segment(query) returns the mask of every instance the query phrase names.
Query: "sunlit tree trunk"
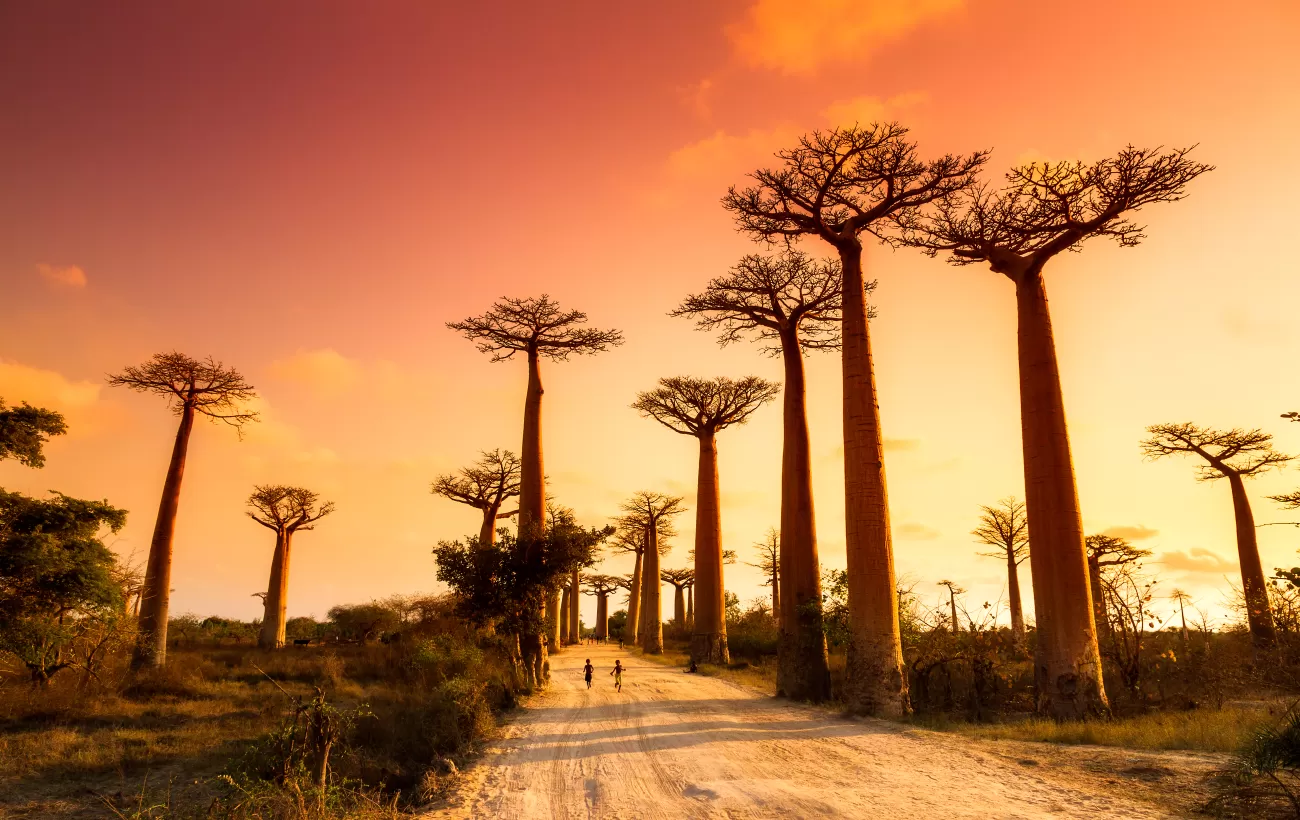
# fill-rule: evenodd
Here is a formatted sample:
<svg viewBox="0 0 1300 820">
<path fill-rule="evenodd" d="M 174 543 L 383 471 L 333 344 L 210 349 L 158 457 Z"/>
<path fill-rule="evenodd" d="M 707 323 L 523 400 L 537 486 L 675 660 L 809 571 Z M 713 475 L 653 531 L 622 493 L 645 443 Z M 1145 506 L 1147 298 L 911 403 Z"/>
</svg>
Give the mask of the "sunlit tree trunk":
<svg viewBox="0 0 1300 820">
<path fill-rule="evenodd" d="M 1105 598 L 1102 586 L 1100 563 L 1099 557 L 1094 555 L 1086 558 L 1087 562 L 1089 579 L 1089 587 L 1093 611 L 1094 625 L 1099 641 L 1110 635 L 1110 622 L 1105 603 Z"/>
<path fill-rule="evenodd" d="M 641 599 L 643 571 L 643 552 L 635 555 L 634 569 L 629 592 L 629 600 L 627 614 L 623 631 L 623 640 L 630 645 L 634 645 L 638 643 L 640 633 Z"/>
<path fill-rule="evenodd" d="M 693 630 L 694 624 L 694 586 L 693 584 L 687 588 L 687 613 L 686 615 L 689 628 Z"/>
<path fill-rule="evenodd" d="M 780 633 L 777 681 L 777 692 L 792 698 L 819 701 L 829 697 L 829 677 L 827 651 L 822 622 L 820 568 L 816 536 L 811 471 L 811 455 L 806 410 L 806 388 L 803 357 L 797 333 L 792 329 L 782 333 L 782 353 L 785 379 L 783 402 L 783 444 L 780 540 L 778 562 L 780 567 L 779 582 L 786 588 L 774 598 L 787 609 L 779 615 Z"/>
<path fill-rule="evenodd" d="M 558 620 L 562 624 L 561 635 L 561 642 L 565 644 L 573 643 L 569 627 L 570 613 L 573 608 L 573 601 L 570 587 L 566 585 L 561 589 L 561 600 Z"/>
<path fill-rule="evenodd" d="M 720 513 L 718 491 L 717 451 L 715 435 L 703 432 L 699 437 L 700 450 L 697 485 L 697 508 L 695 542 L 695 584 L 700 590 L 696 620 L 692 631 L 691 656 L 697 663 L 725 664 L 729 662 L 725 618 Z"/>
<path fill-rule="evenodd" d="M 960 627 L 957 609 L 955 603 L 955 594 L 950 588 L 950 600 L 951 616 L 952 632 L 955 636 L 960 630 Z"/>
<path fill-rule="evenodd" d="M 608 628 L 608 595 L 603 592 L 597 592 L 597 610 L 596 623 L 594 628 L 595 632 L 595 637 L 599 640 L 604 640 L 608 638 L 609 631 Z"/>
<path fill-rule="evenodd" d="M 1268 649 L 1276 644 L 1275 627 L 1257 543 L 1257 535 L 1253 515 L 1241 476 L 1235 472 L 1227 472 L 1233 502 L 1237 543 L 1249 629 L 1255 649 Z"/>
<path fill-rule="evenodd" d="M 569 591 L 571 603 L 568 626 L 569 642 L 576 645 L 581 642 L 580 625 L 580 606 L 581 596 L 579 571 L 575 570 L 571 572 Z"/>
<path fill-rule="evenodd" d="M 685 612 L 685 594 L 684 587 L 680 586 L 674 586 L 674 614 L 673 619 L 677 628 L 684 630 L 686 627 Z"/>
<path fill-rule="evenodd" d="M 910 709 L 903 665 L 879 411 L 868 325 L 868 309 L 861 263 L 861 245 L 856 239 L 843 243 L 840 253 L 844 278 L 842 367 L 845 476 L 847 579 L 850 634 L 846 662 L 846 702 L 851 711 L 887 717 L 907 714 Z M 799 603 L 783 599 L 785 611 L 796 612 Z M 783 580 L 790 570 L 783 565 L 781 569 Z M 789 597 L 787 583 L 782 599 Z"/>
<path fill-rule="evenodd" d="M 151 543 L 141 598 L 136 641 L 131 663 L 131 670 L 164 666 L 166 659 L 168 618 L 169 614 L 170 580 L 175 524 L 189 441 L 193 426 L 195 413 L 193 406 L 187 403 L 182 408 L 180 421 L 166 477 Z"/>
<path fill-rule="evenodd" d="M 779 629 L 781 621 L 781 602 L 779 588 L 779 572 L 774 572 L 771 583 L 772 595 L 772 611 L 773 617 Z"/>
<path fill-rule="evenodd" d="M 657 523 L 652 520 L 648 528 L 647 544 L 644 553 L 642 608 L 642 624 L 640 638 L 641 649 L 647 654 L 661 654 L 663 650 L 660 568 L 660 559 L 658 543 Z"/>
<path fill-rule="evenodd" d="M 276 649 L 284 646 L 285 636 L 285 620 L 287 589 L 287 576 L 289 553 L 289 533 L 277 530 L 274 555 L 264 605 L 264 615 L 258 638 L 259 646 L 264 649 Z"/>
<path fill-rule="evenodd" d="M 1025 632 L 1021 591 L 1018 576 L 1018 567 L 1013 551 L 1008 549 L 1008 592 L 1012 633 L 1017 645 L 1023 641 Z"/>
<path fill-rule="evenodd" d="M 496 541 L 496 534 L 497 516 L 499 512 L 499 507 L 490 505 L 483 512 L 483 519 L 480 532 L 479 541 L 480 548 L 485 548 L 495 545 Z"/>
<path fill-rule="evenodd" d="M 1017 280 L 1018 345 L 1026 501 L 1029 531 L 1033 538 L 1032 576 L 1037 628 L 1035 671 L 1039 712 L 1060 719 L 1076 719 L 1108 712 L 1095 627 L 1085 547 L 1055 347 L 1044 281 L 1039 273 L 1031 272 Z"/>
<path fill-rule="evenodd" d="M 520 537 L 541 537 L 545 527 L 545 500 L 543 455 L 541 435 L 543 388 L 539 372 L 539 358 L 536 350 L 528 350 L 528 383 L 526 396 L 521 453 L 520 498 L 518 524 Z M 521 635 L 521 651 L 526 669 L 526 677 L 536 686 L 543 686 L 549 676 L 546 641 L 542 632 Z M 558 608 L 558 594 L 548 593 L 543 619 L 549 618 Z"/>
</svg>

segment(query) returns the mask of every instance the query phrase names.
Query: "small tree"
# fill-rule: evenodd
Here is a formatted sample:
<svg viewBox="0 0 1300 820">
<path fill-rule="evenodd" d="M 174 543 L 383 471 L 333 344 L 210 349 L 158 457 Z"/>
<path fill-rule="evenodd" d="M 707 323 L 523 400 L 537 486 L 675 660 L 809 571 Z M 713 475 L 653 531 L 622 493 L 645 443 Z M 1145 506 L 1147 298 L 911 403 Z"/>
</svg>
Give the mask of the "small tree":
<svg viewBox="0 0 1300 820">
<path fill-rule="evenodd" d="M 297 531 L 314 529 L 314 523 L 335 510 L 333 502 L 321 502 L 316 493 L 303 488 L 280 485 L 261 485 L 255 487 L 247 502 L 252 509 L 247 513 L 252 520 L 276 533 L 276 540 L 267 593 L 264 599 L 264 614 L 259 636 L 259 646 L 266 649 L 280 648 L 285 644 L 287 597 L 292 538 Z"/>
<path fill-rule="evenodd" d="M 980 524 L 972 532 L 981 543 L 998 548 L 996 552 L 980 552 L 982 556 L 1002 559 L 1006 562 L 1008 577 L 1008 593 L 1013 636 L 1018 644 L 1024 640 L 1025 629 L 1021 593 L 1018 576 L 1018 565 L 1030 557 L 1030 548 L 1027 517 L 1025 513 L 1025 505 L 1014 497 L 1008 497 L 999 501 L 997 506 L 981 506 Z"/>
<path fill-rule="evenodd" d="M 716 435 L 726 427 L 742 424 L 761 406 L 775 397 L 780 387 L 757 377 L 734 380 L 723 377 L 710 380 L 687 377 L 662 378 L 657 389 L 639 394 L 632 407 L 676 432 L 697 438 L 700 450 L 697 479 L 697 507 L 695 543 L 695 575 L 700 594 L 700 604 L 691 639 L 691 656 L 696 662 L 725 663 L 729 661 L 722 601 L 724 586 Z"/>
<path fill-rule="evenodd" d="M 781 514 L 782 581 L 788 587 L 783 598 L 788 611 L 777 617 L 781 627 L 777 692 L 801 699 L 821 700 L 829 696 L 828 659 L 820 612 L 821 592 L 811 473 L 811 452 L 807 419 L 804 357 L 809 350 L 836 350 L 840 349 L 843 284 L 839 263 L 813 260 L 801 253 L 790 250 L 777 257 L 746 256 L 724 277 L 712 280 L 703 293 L 689 297 L 673 314 L 696 318 L 700 330 L 719 331 L 722 346 L 748 337 L 759 339 L 768 354 L 781 356 L 785 370 Z M 869 292 L 875 283 L 865 285 Z"/>
<path fill-rule="evenodd" d="M 117 619 L 125 609 L 115 572 L 117 560 L 98 535 L 102 529 L 117 533 L 125 523 L 127 513 L 104 502 L 80 500 L 56 493 L 54 499 L 44 500 L 0 490 L 0 650 L 14 655 L 28 669 L 34 686 L 45 687 L 54 674 L 78 662 L 70 650 L 74 641 L 98 625 Z"/>
<path fill-rule="evenodd" d="M 1085 537 L 1085 543 L 1091 596 L 1094 607 L 1094 618 L 1098 631 L 1103 637 L 1109 635 L 1112 625 L 1112 611 L 1105 599 L 1105 578 L 1110 574 L 1123 573 L 1143 559 L 1151 555 L 1150 550 L 1135 547 L 1125 539 L 1098 534 Z"/>
<path fill-rule="evenodd" d="M 686 511 L 681 498 L 652 491 L 643 490 L 638 492 L 621 506 L 626 515 L 619 521 L 623 527 L 639 522 L 643 527 L 645 546 L 643 550 L 643 567 L 639 593 L 641 606 L 639 623 L 636 628 L 639 644 L 646 654 L 661 654 L 663 650 L 660 570 L 661 546 L 661 534 L 665 525 L 675 516 Z"/>
<path fill-rule="evenodd" d="M 513 452 L 496 449 L 482 452 L 479 461 L 473 466 L 460 469 L 458 474 L 446 474 L 434 479 L 431 493 L 481 510 L 483 517 L 479 538 L 479 544 L 492 544 L 496 539 L 496 521 L 515 515 L 518 511 L 502 512 L 501 508 L 508 500 L 518 497 L 520 492 L 520 460 Z"/>
<path fill-rule="evenodd" d="M 1275 644 L 1275 632 L 1265 578 L 1259 553 L 1254 519 L 1244 485 L 1244 479 L 1281 466 L 1295 458 L 1273 450 L 1272 436 L 1259 430 L 1230 429 L 1225 431 L 1199 427 L 1190 423 L 1153 425 L 1147 429 L 1151 437 L 1142 442 L 1143 455 L 1152 460 L 1174 455 L 1191 454 L 1203 459 L 1196 472 L 1197 481 L 1212 481 L 1227 477 L 1233 501 L 1237 544 L 1250 633 L 1256 647 L 1267 648 Z"/>
<path fill-rule="evenodd" d="M 43 446 L 51 436 L 62 435 L 68 431 L 64 418 L 60 413 L 42 408 L 33 407 L 24 401 L 21 406 L 7 409 L 2 398 L 0 398 L 0 461 L 12 458 L 29 467 L 38 468 L 45 466 Z"/>
<path fill-rule="evenodd" d="M 980 184 L 942 198 L 933 220 L 909 226 L 907 240 L 932 254 L 947 253 L 953 265 L 987 264 L 992 271 L 1008 278 L 1015 285 L 1023 454 L 1027 513 L 1034 542 L 1032 569 L 1037 627 L 1035 671 L 1039 712 L 1064 720 L 1108 712 L 1087 576 L 1082 525 L 1056 351 L 1044 279 L 1045 266 L 1060 253 L 1077 250 L 1091 237 L 1110 237 L 1124 247 L 1138 245 L 1143 235 L 1130 216 L 1145 205 L 1182 199 L 1189 183 L 1211 167 L 1190 161 L 1187 150 L 1142 150 L 1129 146 L 1113 157 L 1094 162 L 1033 163 L 1008 172 L 1006 186 L 997 191 Z"/>
<path fill-rule="evenodd" d="M 843 272 L 842 347 L 848 609 L 853 634 L 848 646 L 846 696 L 850 710 L 883 716 L 898 716 L 909 711 L 899 632 L 880 417 L 868 323 L 867 285 L 862 266 L 862 235 L 882 237 L 893 223 L 915 221 L 917 209 L 967 187 L 987 156 L 982 151 L 965 157 L 949 155 L 933 161 L 921 160 L 907 130 L 896 123 L 840 128 L 803 136 L 796 147 L 777 152 L 778 167 L 751 173 L 754 184 L 744 189 L 731 188 L 722 203 L 734 215 L 739 228 L 759 241 L 790 243 L 802 237 L 816 237 L 836 248 Z M 825 690 L 820 665 L 814 661 L 812 695 Z M 783 603 L 788 614 L 794 605 L 787 595 Z"/>
<path fill-rule="evenodd" d="M 960 631 L 960 625 L 955 597 L 958 594 L 963 594 L 967 591 L 951 580 L 941 580 L 938 585 L 946 587 L 949 593 L 951 618 L 950 625 L 952 633 L 955 635 Z"/>
<path fill-rule="evenodd" d="M 753 546 L 757 549 L 760 559 L 758 563 L 747 563 L 747 565 L 761 570 L 764 574 L 765 582 L 771 587 L 771 613 L 779 628 L 781 607 L 780 588 L 780 532 L 775 528 L 769 528 L 762 541 L 755 542 Z"/>
<path fill-rule="evenodd" d="M 565 361 L 572 355 L 592 355 L 624 343 L 621 331 L 582 327 L 588 316 L 580 311 L 562 309 L 544 293 L 540 298 L 502 298 L 483 315 L 446 325 L 476 343 L 481 352 L 491 354 L 493 362 L 507 361 L 522 353 L 528 362 L 528 383 L 525 402 L 520 471 L 519 542 L 524 545 L 541 545 L 540 532 L 545 526 L 546 508 L 541 423 L 543 390 L 539 366 L 541 358 Z M 536 680 L 543 682 L 547 666 L 544 636 L 540 633 L 521 635 L 521 648 Z M 547 594 L 544 609 L 558 617 L 558 585 Z"/>
<path fill-rule="evenodd" d="M 256 397 L 253 387 L 236 371 L 209 357 L 203 361 L 173 352 L 155 354 L 151 360 L 139 366 L 130 366 L 107 380 L 109 384 L 166 397 L 170 407 L 180 418 L 150 546 L 144 589 L 141 596 L 137 640 L 131 664 L 133 670 L 165 664 L 170 593 L 170 581 L 175 523 L 189 442 L 195 417 L 199 415 L 233 426 L 242 437 L 243 424 L 257 420 L 257 414 L 243 407 Z"/>
</svg>

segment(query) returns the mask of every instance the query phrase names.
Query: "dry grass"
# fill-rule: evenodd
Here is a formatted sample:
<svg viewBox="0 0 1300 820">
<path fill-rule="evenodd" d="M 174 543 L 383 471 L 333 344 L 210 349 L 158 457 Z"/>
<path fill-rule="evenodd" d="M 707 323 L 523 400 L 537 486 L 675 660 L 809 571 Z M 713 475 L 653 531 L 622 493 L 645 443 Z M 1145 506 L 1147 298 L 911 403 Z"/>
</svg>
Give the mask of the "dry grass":
<svg viewBox="0 0 1300 820">
<path fill-rule="evenodd" d="M 752 664 L 748 662 L 737 662 L 730 666 L 710 665 L 701 665 L 697 667 L 700 674 L 721 679 L 750 689 L 763 694 L 775 695 L 775 658 L 767 658 L 762 664 Z M 689 664 L 689 656 L 685 645 L 666 641 L 664 653 L 660 655 L 639 655 L 645 660 L 673 667 L 686 668 Z"/>
<path fill-rule="evenodd" d="M 1011 723 L 981 724 L 933 719 L 917 720 L 918 724 L 937 730 L 954 732 L 973 739 L 1043 742 L 1062 744 L 1084 744 L 1154 750 L 1181 750 L 1228 753 L 1239 750 L 1258 728 L 1286 709 L 1280 704 L 1245 704 L 1224 706 L 1221 710 L 1204 709 L 1176 712 L 1161 712 L 1106 721 L 1075 721 L 1058 723 L 1047 719 L 1031 718 Z"/>
</svg>

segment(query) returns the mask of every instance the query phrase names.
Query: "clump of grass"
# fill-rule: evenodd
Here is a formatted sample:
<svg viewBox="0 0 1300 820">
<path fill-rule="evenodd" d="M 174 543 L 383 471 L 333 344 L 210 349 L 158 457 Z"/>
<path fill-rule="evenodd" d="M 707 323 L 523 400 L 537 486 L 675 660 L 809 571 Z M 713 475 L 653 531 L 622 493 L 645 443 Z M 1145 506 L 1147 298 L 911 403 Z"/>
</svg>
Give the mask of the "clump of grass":
<svg viewBox="0 0 1300 820">
<path fill-rule="evenodd" d="M 1244 817 L 1270 817 L 1287 815 L 1300 818 L 1300 708 L 1293 706 L 1280 721 L 1266 723 L 1255 730 L 1234 757 L 1231 767 L 1221 772 L 1216 785 L 1217 794 L 1207 808 L 1221 816 Z"/>
<path fill-rule="evenodd" d="M 1085 744 L 1155 750 L 1186 750 L 1229 753 L 1241 747 L 1259 727 L 1271 718 L 1268 706 L 1255 706 L 1228 706 L 1220 710 L 1202 709 L 1177 712 L 1164 712 L 1107 720 L 1055 722 L 1049 719 L 1035 717 L 1013 722 L 986 724 L 951 721 L 943 716 L 914 719 L 917 724 L 941 731 L 952 731 L 968 737 L 984 740 L 1008 740 L 1072 744 Z"/>
</svg>

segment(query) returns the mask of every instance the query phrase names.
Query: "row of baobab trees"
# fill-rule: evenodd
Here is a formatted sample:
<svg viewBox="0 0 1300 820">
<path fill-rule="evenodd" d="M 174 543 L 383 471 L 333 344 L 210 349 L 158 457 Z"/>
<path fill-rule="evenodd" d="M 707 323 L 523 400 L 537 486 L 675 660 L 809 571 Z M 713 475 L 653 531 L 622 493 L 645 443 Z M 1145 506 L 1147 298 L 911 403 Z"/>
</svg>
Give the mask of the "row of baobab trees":
<svg viewBox="0 0 1300 820">
<path fill-rule="evenodd" d="M 803 360 L 812 351 L 838 351 L 842 362 L 847 574 L 849 621 L 845 698 L 852 711 L 892 717 L 910 710 L 901 649 L 887 488 L 867 298 L 876 284 L 865 277 L 862 255 L 867 240 L 912 247 L 959 265 L 982 264 L 1011 281 L 1015 291 L 1026 514 L 1033 541 L 1032 581 L 1036 618 L 1035 676 L 1039 711 L 1063 719 L 1107 712 L 1082 525 L 1044 275 L 1050 260 L 1096 236 L 1134 247 L 1144 235 L 1132 216 L 1148 204 L 1180 200 L 1191 182 L 1212 167 L 1191 160 L 1188 149 L 1125 149 L 1095 162 L 1032 163 L 1009 171 L 1000 186 L 981 179 L 989 151 L 924 159 L 905 128 L 893 122 L 810 133 L 721 200 L 743 232 L 774 252 L 749 255 L 674 310 L 728 344 L 749 338 L 784 362 L 784 389 L 759 379 L 666 379 L 636 400 L 637 410 L 700 443 L 695 555 L 696 609 L 691 653 L 703 660 L 725 657 L 716 437 L 782 391 L 784 420 L 779 539 L 779 694 L 817 701 L 829 696 L 828 660 L 821 613 L 821 576 L 815 528 Z M 539 533 L 546 527 L 540 362 L 603 352 L 623 342 L 620 331 L 587 327 L 585 314 L 543 298 L 504 298 L 483 315 L 448 324 L 498 361 L 525 358 L 528 378 L 520 459 L 517 527 L 521 533 Z M 183 419 L 151 550 L 139 656 L 161 658 L 171 533 L 188 429 L 196 412 L 238 425 L 250 417 L 235 408 L 252 391 L 234 372 L 217 366 L 195 379 L 116 377 L 113 382 L 172 396 Z M 1236 504 L 1239 481 L 1252 467 L 1222 469 L 1245 451 L 1231 442 L 1218 454 L 1202 445 L 1217 432 L 1172 424 L 1152 430 L 1151 454 L 1194 452 L 1231 481 Z M 658 510 L 647 511 L 643 573 L 653 579 L 658 561 Z M 539 674 L 545 667 L 545 635 L 521 635 L 521 650 Z M 1263 580 L 1243 556 L 1247 600 L 1258 610 Z M 795 247 L 800 242 L 825 243 L 833 256 L 818 260 Z M 1252 619 L 1252 630 L 1261 644 L 1270 640 L 1262 616 Z M 560 590 L 546 604 L 554 622 L 559 620 Z M 1239 546 L 1254 542 L 1239 526 Z M 485 536 L 496 528 L 485 516 Z"/>
</svg>

